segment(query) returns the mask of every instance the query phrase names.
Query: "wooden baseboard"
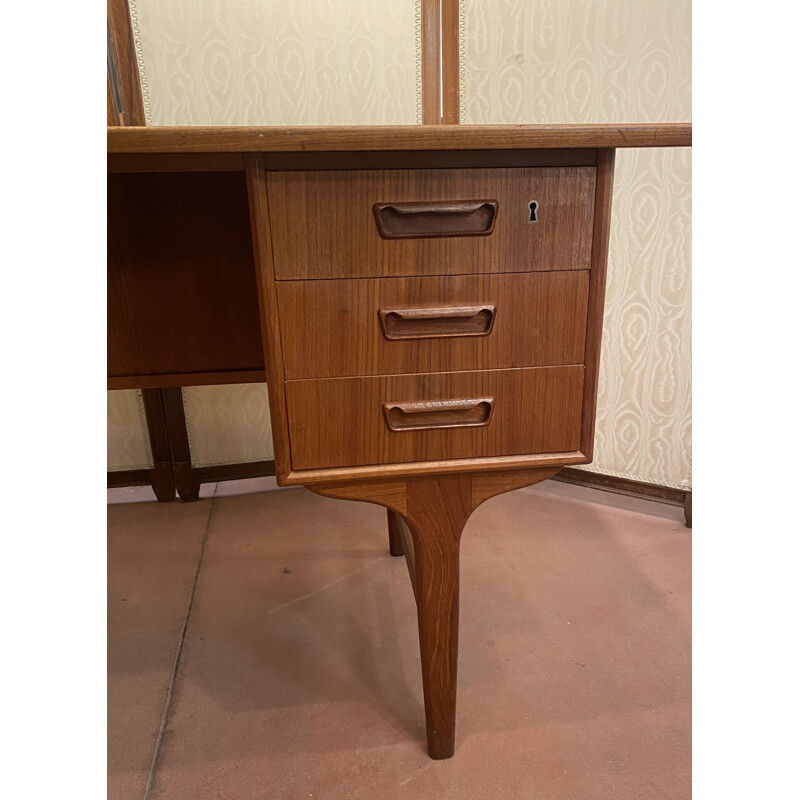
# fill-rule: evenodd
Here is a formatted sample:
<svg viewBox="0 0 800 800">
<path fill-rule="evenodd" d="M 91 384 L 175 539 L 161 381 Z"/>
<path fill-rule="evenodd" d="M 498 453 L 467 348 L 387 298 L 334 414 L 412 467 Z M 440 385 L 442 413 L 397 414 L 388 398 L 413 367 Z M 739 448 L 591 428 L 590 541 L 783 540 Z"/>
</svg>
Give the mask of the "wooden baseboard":
<svg viewBox="0 0 800 800">
<path fill-rule="evenodd" d="M 193 478 L 199 483 L 236 480 L 271 476 L 275 476 L 275 463 L 273 459 L 263 461 L 202 467 L 192 467 Z M 118 488 L 147 485 L 151 485 L 151 469 L 135 470 L 109 471 L 107 475 L 107 488 Z"/>
<path fill-rule="evenodd" d="M 194 467 L 193 471 L 200 483 L 236 480 L 271 476 L 275 476 L 275 464 L 274 460 L 202 467 Z"/>
<path fill-rule="evenodd" d="M 570 467 L 564 467 L 551 479 L 578 485 L 582 485 L 622 494 L 643 497 L 674 505 L 685 506 L 687 491 L 620 477 L 591 472 Z"/>
<path fill-rule="evenodd" d="M 107 474 L 107 486 L 109 489 L 114 488 L 118 488 L 147 485 L 151 485 L 151 471 L 148 469 L 134 470 L 110 471 Z"/>
</svg>

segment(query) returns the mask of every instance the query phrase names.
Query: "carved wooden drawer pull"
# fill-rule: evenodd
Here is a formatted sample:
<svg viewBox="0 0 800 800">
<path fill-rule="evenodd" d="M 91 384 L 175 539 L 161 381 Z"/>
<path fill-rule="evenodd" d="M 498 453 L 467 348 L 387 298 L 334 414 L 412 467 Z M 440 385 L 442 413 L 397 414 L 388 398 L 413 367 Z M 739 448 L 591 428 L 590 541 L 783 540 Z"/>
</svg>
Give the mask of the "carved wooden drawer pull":
<svg viewBox="0 0 800 800">
<path fill-rule="evenodd" d="M 399 403 L 389 403 L 382 405 L 387 426 L 392 431 L 420 430 L 439 428 L 473 427 L 487 425 L 491 418 L 494 398 L 482 398 L 421 402 Z"/>
<path fill-rule="evenodd" d="M 384 337 L 390 340 L 471 336 L 485 336 L 491 332 L 496 314 L 496 305 L 481 305 L 477 306 L 398 309 L 380 309 L 378 313 Z"/>
<path fill-rule="evenodd" d="M 407 238 L 478 236 L 492 234 L 497 212 L 498 202 L 494 200 L 479 200 L 481 201 L 376 203 L 373 208 L 377 226 L 381 237 L 385 239 Z"/>
</svg>

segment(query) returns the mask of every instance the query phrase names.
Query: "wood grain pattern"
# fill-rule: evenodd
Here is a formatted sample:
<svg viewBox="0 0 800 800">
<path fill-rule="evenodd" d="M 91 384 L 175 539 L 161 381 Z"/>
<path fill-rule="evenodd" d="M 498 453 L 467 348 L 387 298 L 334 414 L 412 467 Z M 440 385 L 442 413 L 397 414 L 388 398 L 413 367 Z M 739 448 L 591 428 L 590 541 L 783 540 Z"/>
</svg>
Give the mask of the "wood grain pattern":
<svg viewBox="0 0 800 800">
<path fill-rule="evenodd" d="M 413 541 L 414 555 L 414 582 L 417 610 L 428 750 L 431 759 L 450 758 L 454 753 L 459 621 L 459 557 L 461 533 L 472 510 L 470 476 L 462 475 L 436 479 L 412 478 L 407 481 L 408 510 L 405 516 Z"/>
<path fill-rule="evenodd" d="M 195 502 L 199 497 L 200 483 L 193 469 L 181 388 L 175 387 L 160 389 L 169 443 L 173 474 L 175 479 L 175 488 L 182 502 Z"/>
<path fill-rule="evenodd" d="M 584 362 L 586 368 L 580 448 L 590 461 L 593 455 L 595 422 L 598 390 L 607 264 L 611 217 L 611 205 L 613 189 L 615 150 L 601 150 L 598 155 L 597 182 L 593 227 L 592 250 L 592 263 L 589 293 L 589 305 Z"/>
<path fill-rule="evenodd" d="M 494 397 L 478 398 L 453 399 L 415 402 L 394 402 L 384 403 L 382 407 L 386 424 L 390 431 L 397 432 L 416 430 L 435 430 L 447 428 L 460 428 L 484 426 L 490 424 L 494 403 Z"/>
<path fill-rule="evenodd" d="M 497 210 L 497 202 L 492 200 L 458 201 L 439 202 L 433 201 L 406 203 L 375 203 L 373 209 L 377 228 L 380 236 L 386 239 L 411 238 L 435 238 L 459 236 L 484 236 L 492 233 Z"/>
<path fill-rule="evenodd" d="M 417 588 L 416 567 L 416 562 L 413 541 L 413 537 L 407 524 L 404 518 L 389 509 L 386 509 L 391 520 L 390 524 L 398 535 L 401 552 L 405 558 L 412 587 L 416 599 Z"/>
<path fill-rule="evenodd" d="M 338 482 L 330 480 L 316 484 L 312 489 L 319 494 L 336 498 L 375 503 L 393 510 L 399 514 L 403 514 L 407 511 L 406 492 L 406 476 L 402 475 L 393 479 L 385 480 L 350 481 Z"/>
<path fill-rule="evenodd" d="M 121 174 L 108 175 L 108 375 L 113 377 L 148 376 L 165 374 L 260 370 L 264 368 L 258 313 L 258 304 L 245 181 L 242 173 L 197 173 Z"/>
<path fill-rule="evenodd" d="M 548 468 L 516 470 L 507 470 L 483 473 L 476 473 L 472 475 L 471 487 L 473 508 L 499 494 L 534 484 L 550 478 L 558 472 L 558 468 L 548 467 Z"/>
<path fill-rule="evenodd" d="M 542 148 L 547 149 L 583 148 L 666 147 L 691 147 L 691 123 L 661 123 L 657 124 L 553 125 L 441 125 L 293 127 L 198 126 L 107 128 L 107 149 L 109 153 L 204 152 L 245 152 L 254 153 L 322 151 L 465 150 L 484 149 L 505 150 Z"/>
<path fill-rule="evenodd" d="M 268 173 L 267 181 L 271 210 L 271 225 L 278 280 L 438 275 L 589 268 L 595 183 L 594 167 L 571 168 L 348 171 Z M 373 214 L 374 203 L 472 200 L 490 198 L 499 202 L 494 231 L 490 236 L 387 240 L 380 237 Z M 531 200 L 538 201 L 538 223 L 529 222 Z M 330 245 L 335 236 L 336 248 Z"/>
<path fill-rule="evenodd" d="M 458 124 L 460 120 L 460 61 L 459 42 L 460 38 L 459 13 L 460 0 L 441 0 L 441 21 L 442 95 L 442 103 L 443 109 L 442 120 L 443 124 Z"/>
<path fill-rule="evenodd" d="M 596 166 L 597 150 L 582 148 L 578 149 L 520 150 L 466 150 L 359 151 L 279 153 L 260 154 L 266 171 L 325 170 L 353 170 L 485 167 L 533 167 Z M 211 153 L 198 152 L 180 153 L 122 153 L 107 154 L 107 172 L 170 172 L 243 171 L 245 154 L 235 152 Z"/>
<path fill-rule="evenodd" d="M 548 467 L 560 467 L 587 464 L 587 460 L 583 453 L 577 450 L 554 453 L 455 459 L 432 461 L 418 461 L 360 467 L 291 470 L 284 478 L 281 486 L 306 486 L 310 488 L 333 483 L 357 486 L 359 481 L 392 480 L 402 477 L 458 474 L 479 471 L 489 473 L 523 469 L 538 469 Z"/>
<path fill-rule="evenodd" d="M 149 442 L 153 463 L 149 482 L 159 502 L 170 502 L 174 500 L 176 487 L 172 464 L 169 437 L 161 393 L 160 389 L 147 389 L 142 391 L 142 399 L 146 419 Z"/>
<path fill-rule="evenodd" d="M 389 535 L 389 543 L 390 555 L 397 557 L 405 555 L 403 540 L 404 536 L 402 529 L 402 517 L 391 509 L 387 509 L 387 523 Z M 412 575 L 412 585 L 414 580 Z"/>
<path fill-rule="evenodd" d="M 288 424 L 284 386 L 284 370 L 275 282 L 272 244 L 270 239 L 269 212 L 267 199 L 266 176 L 261 158 L 257 156 L 248 156 L 245 161 L 245 170 L 249 208 L 249 218 L 252 235 L 252 245 L 255 262 L 255 274 L 263 351 L 267 378 L 270 414 L 275 454 L 276 480 L 280 486 L 291 469 Z"/>
<path fill-rule="evenodd" d="M 378 312 L 382 332 L 385 339 L 393 341 L 414 339 L 463 337 L 468 336 L 489 336 L 492 330 L 497 309 L 495 305 L 485 304 L 477 306 L 456 306 L 401 308 L 380 308 Z"/>
<path fill-rule="evenodd" d="M 505 275 L 278 282 L 277 291 L 287 379 L 392 374 L 574 364 L 583 363 L 589 278 L 588 270 L 541 273 L 518 273 Z M 391 341 L 381 332 L 380 310 L 447 306 L 495 306 L 496 316 L 489 336 L 412 339 Z M 319 336 L 321 330 L 336 334 Z"/>
<path fill-rule="evenodd" d="M 440 124 L 442 120 L 441 107 L 442 103 L 441 64 L 441 28 L 440 24 L 441 6 L 441 0 L 420 0 L 421 34 L 421 88 L 422 124 Z"/>
<path fill-rule="evenodd" d="M 161 373 L 153 375 L 141 375 L 114 377 L 107 377 L 107 389 L 112 390 L 145 388 L 155 388 L 201 386 L 228 384 L 257 383 L 266 381 L 266 374 L 264 369 L 258 370 L 228 371 L 189 373 Z"/>
<path fill-rule="evenodd" d="M 297 470 L 421 461 L 575 451 L 579 444 L 583 366 L 476 371 L 363 378 L 286 381 L 286 391 L 293 469 Z M 480 427 L 392 432 L 387 428 L 382 409 L 383 403 L 444 401 L 494 397 L 494 405 L 490 424 Z"/>
<path fill-rule="evenodd" d="M 390 539 L 393 555 L 406 555 L 417 609 L 428 753 L 432 759 L 447 759 L 454 754 L 459 622 L 459 555 L 461 535 L 472 511 L 484 501 L 505 491 L 540 482 L 553 474 L 554 468 L 503 472 L 407 477 L 391 484 L 393 492 L 386 492 L 387 483 L 366 481 L 359 483 L 313 485 L 310 489 L 326 496 L 363 500 L 386 506 L 389 511 Z"/>
<path fill-rule="evenodd" d="M 107 68 L 107 126 L 114 126 L 118 125 L 118 119 L 113 97 L 113 92 L 111 82 L 110 74 Z"/>
<path fill-rule="evenodd" d="M 119 125 L 130 126 L 144 126 L 146 122 L 141 90 L 139 72 L 136 59 L 128 0 L 107 0 L 107 18 L 111 57 L 113 62 L 119 106 Z"/>
<path fill-rule="evenodd" d="M 243 172 L 245 156 L 239 153 L 179 153 L 175 154 L 145 153 L 123 153 L 107 155 L 107 173 L 124 172 Z"/>
</svg>

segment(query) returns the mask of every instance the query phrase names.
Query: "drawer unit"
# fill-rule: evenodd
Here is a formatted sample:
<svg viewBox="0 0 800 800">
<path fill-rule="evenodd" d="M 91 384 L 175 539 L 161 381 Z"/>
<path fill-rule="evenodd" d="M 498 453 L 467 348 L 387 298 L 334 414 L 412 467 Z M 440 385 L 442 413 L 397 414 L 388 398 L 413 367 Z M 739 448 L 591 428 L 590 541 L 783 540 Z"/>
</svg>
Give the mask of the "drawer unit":
<svg viewBox="0 0 800 800">
<path fill-rule="evenodd" d="M 590 267 L 596 167 L 524 167 L 506 168 L 287 171 L 267 173 L 271 238 L 277 280 L 418 276 L 562 270 L 584 270 Z"/>
<path fill-rule="evenodd" d="M 583 363 L 589 283 L 588 270 L 541 273 L 518 273 L 502 275 L 279 282 L 277 289 L 285 375 L 289 379 L 509 368 Z"/>
<path fill-rule="evenodd" d="M 521 369 L 289 381 L 285 383 L 292 468 L 296 470 L 469 458 L 576 451 L 579 447 L 584 367 L 565 366 Z"/>
</svg>

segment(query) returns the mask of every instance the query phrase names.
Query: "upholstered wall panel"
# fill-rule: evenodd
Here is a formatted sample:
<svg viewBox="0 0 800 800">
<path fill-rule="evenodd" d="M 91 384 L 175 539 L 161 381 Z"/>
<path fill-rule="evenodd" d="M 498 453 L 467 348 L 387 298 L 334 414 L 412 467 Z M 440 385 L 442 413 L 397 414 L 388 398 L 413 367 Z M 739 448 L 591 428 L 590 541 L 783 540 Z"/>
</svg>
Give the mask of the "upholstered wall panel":
<svg viewBox="0 0 800 800">
<path fill-rule="evenodd" d="M 304 125 L 327 124 L 413 124 L 421 119 L 419 63 L 419 0 L 238 0 L 234 3 L 204 0 L 129 0 L 137 51 L 147 123 L 153 125 Z"/>
<path fill-rule="evenodd" d="M 136 390 L 107 391 L 107 470 L 112 471 L 150 469 L 153 465 L 140 391 Z"/>
<path fill-rule="evenodd" d="M 675 487 L 689 486 L 691 450 L 691 242 L 691 165 L 689 149 L 661 150 L 618 151 L 599 395 L 595 459 L 589 470 Z M 688 121 L 691 117 L 691 5 L 689 0 L 461 0 L 461 106 L 463 123 L 588 123 Z"/>
<path fill-rule="evenodd" d="M 184 405 L 193 466 L 203 466 L 270 460 L 274 457 L 266 384 L 251 384 L 191 387 L 183 388 Z"/>
</svg>

